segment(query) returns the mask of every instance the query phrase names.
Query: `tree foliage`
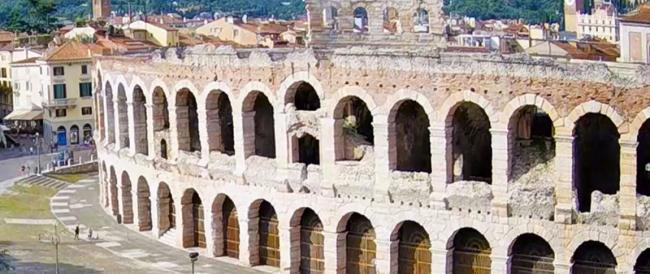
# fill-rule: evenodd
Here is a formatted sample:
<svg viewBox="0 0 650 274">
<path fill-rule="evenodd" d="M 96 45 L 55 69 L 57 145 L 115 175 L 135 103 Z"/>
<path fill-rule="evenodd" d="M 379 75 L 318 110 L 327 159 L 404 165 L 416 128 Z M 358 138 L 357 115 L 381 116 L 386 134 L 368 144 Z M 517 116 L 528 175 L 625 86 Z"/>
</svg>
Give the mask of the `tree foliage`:
<svg viewBox="0 0 650 274">
<path fill-rule="evenodd" d="M 527 22 L 532 24 L 549 22 L 561 22 L 563 6 L 563 0 L 445 0 L 444 11 L 448 14 L 452 14 L 473 17 L 484 20 L 491 19 L 523 19 Z"/>
</svg>

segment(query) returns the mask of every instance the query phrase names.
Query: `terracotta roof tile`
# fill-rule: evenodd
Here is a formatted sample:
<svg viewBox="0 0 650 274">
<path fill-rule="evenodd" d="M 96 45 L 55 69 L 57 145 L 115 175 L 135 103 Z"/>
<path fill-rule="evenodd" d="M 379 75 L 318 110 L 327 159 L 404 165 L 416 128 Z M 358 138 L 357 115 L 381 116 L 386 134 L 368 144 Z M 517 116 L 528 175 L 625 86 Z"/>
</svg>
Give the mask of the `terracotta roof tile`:
<svg viewBox="0 0 650 274">
<path fill-rule="evenodd" d="M 98 45 L 94 44 L 83 44 L 79 42 L 75 41 L 71 41 L 62 45 L 46 54 L 44 60 L 49 61 L 64 61 L 77 60 L 91 58 L 93 54 L 99 54 L 103 53 L 104 48 Z"/>
<path fill-rule="evenodd" d="M 630 22 L 639 23 L 650 24 L 650 3 L 645 3 L 647 4 L 642 4 L 637 10 L 621 18 L 620 20 L 624 22 Z"/>
</svg>

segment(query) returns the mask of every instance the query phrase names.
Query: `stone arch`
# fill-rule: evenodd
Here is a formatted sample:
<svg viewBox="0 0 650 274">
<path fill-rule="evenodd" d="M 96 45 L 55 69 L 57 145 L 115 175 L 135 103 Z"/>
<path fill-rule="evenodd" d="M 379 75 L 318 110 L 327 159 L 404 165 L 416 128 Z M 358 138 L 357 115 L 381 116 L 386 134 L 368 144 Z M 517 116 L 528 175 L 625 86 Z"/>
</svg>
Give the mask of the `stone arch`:
<svg viewBox="0 0 650 274">
<path fill-rule="evenodd" d="M 359 161 L 365 156 L 365 152 L 368 148 L 363 147 L 374 147 L 374 137 L 373 116 L 367 102 L 355 95 L 349 95 L 339 99 L 332 112 L 334 120 L 334 125 L 335 155 L 337 161 L 344 160 L 352 160 Z M 372 109 L 376 108 L 371 100 Z"/>
<path fill-rule="evenodd" d="M 304 132 L 305 133 L 293 135 L 291 139 L 293 151 L 291 151 L 292 157 L 293 162 L 302 163 L 306 165 L 320 165 L 320 141 L 310 133 Z"/>
<path fill-rule="evenodd" d="M 104 95 L 106 107 L 106 131 L 107 139 L 109 144 L 115 143 L 115 128 L 114 105 L 114 98 L 112 88 L 110 82 L 106 81 L 104 92 Z"/>
<path fill-rule="evenodd" d="M 182 233 L 183 247 L 186 248 L 194 247 L 205 248 L 206 244 L 204 222 L 204 210 L 201 199 L 197 191 L 191 188 L 186 190 L 185 190 L 181 199 L 182 221 L 183 228 Z"/>
<path fill-rule="evenodd" d="M 103 160 L 101 166 L 101 171 L 100 175 L 102 179 L 104 196 L 103 197 L 103 206 L 107 208 L 110 204 L 109 183 L 109 175 L 107 172 L 106 164 Z"/>
<path fill-rule="evenodd" d="M 400 15 L 397 9 L 393 7 L 385 7 L 383 11 L 383 33 L 397 34 L 402 32 L 402 27 L 400 21 Z"/>
<path fill-rule="evenodd" d="M 349 97 L 356 97 L 363 101 L 372 115 L 376 116 L 380 110 L 376 103 L 374 99 L 366 90 L 361 87 L 357 86 L 346 85 L 338 90 L 334 96 L 334 97 L 326 101 L 326 111 L 332 118 L 337 119 L 337 113 L 340 114 L 342 113 L 342 108 L 345 106 L 340 103 Z"/>
<path fill-rule="evenodd" d="M 84 144 L 87 142 L 89 143 L 93 138 L 93 131 L 92 126 L 88 123 L 87 123 L 82 126 L 82 136 Z"/>
<path fill-rule="evenodd" d="M 118 125 L 118 130 L 120 149 L 124 148 L 128 148 L 130 146 L 129 133 L 128 108 L 127 110 L 127 97 L 124 83 L 120 83 L 118 86 L 118 91 L 116 101 L 117 107 Z"/>
<path fill-rule="evenodd" d="M 375 240 L 376 236 L 374 228 L 372 224 L 367 217 L 356 212 L 350 212 L 342 217 L 337 226 L 337 255 L 339 267 L 344 267 L 344 271 L 348 273 L 374 273 L 376 270 L 375 260 L 377 251 Z"/>
<path fill-rule="evenodd" d="M 175 221 L 175 210 L 173 197 L 169 187 L 166 183 L 160 182 L 158 186 L 157 197 L 158 210 L 159 230 L 160 236 L 172 229 L 175 229 L 176 226 Z"/>
<path fill-rule="evenodd" d="M 280 267 L 280 241 L 278 225 L 279 224 L 277 214 L 273 206 L 268 201 L 260 199 L 255 201 L 250 205 L 248 213 L 249 225 L 249 239 L 250 261 L 251 265 L 266 265 L 276 267 Z"/>
<path fill-rule="evenodd" d="M 266 95 L 260 91 L 251 91 L 242 101 L 242 107 L 244 138 L 244 146 L 245 158 L 254 155 L 270 158 L 275 158 L 275 136 L 274 113 L 273 106 Z"/>
<path fill-rule="evenodd" d="M 428 33 L 429 31 L 430 26 L 429 13 L 427 9 L 421 7 L 416 9 L 416 10 L 413 14 L 413 32 L 418 33 Z"/>
<path fill-rule="evenodd" d="M 148 183 L 145 177 L 141 176 L 138 178 L 137 189 L 138 223 L 139 231 L 151 231 L 152 227 L 151 209 L 150 192 Z"/>
<path fill-rule="evenodd" d="M 405 99 L 396 103 L 391 110 L 389 116 L 388 128 L 389 136 L 389 156 L 391 168 L 399 171 L 416 172 L 431 172 L 431 161 L 430 124 L 429 118 L 423 107 L 414 100 Z"/>
<path fill-rule="evenodd" d="M 169 119 L 169 106 L 166 93 L 163 87 L 157 86 L 152 89 L 152 95 L 149 97 L 152 98 L 153 112 L 153 127 L 156 132 L 164 130 L 169 129 L 170 124 Z"/>
<path fill-rule="evenodd" d="M 160 157 L 164 159 L 168 159 L 168 152 L 169 150 L 166 139 L 161 139 L 160 144 Z"/>
<path fill-rule="evenodd" d="M 488 103 L 473 99 L 469 101 L 464 98 L 448 110 L 450 111 L 445 117 L 445 133 L 447 141 L 447 161 L 448 178 L 452 178 L 452 182 L 461 181 L 480 181 L 491 184 L 492 178 L 492 140 L 491 129 L 493 124 L 490 120 L 489 112 L 481 106 L 488 105 Z M 473 102 L 478 101 L 480 104 Z M 467 98 L 475 98 L 471 96 Z"/>
<path fill-rule="evenodd" d="M 369 29 L 369 23 L 368 25 L 369 19 L 368 12 L 366 8 L 362 6 L 359 6 L 353 9 L 353 32 L 358 33 L 368 33 Z"/>
<path fill-rule="evenodd" d="M 296 110 L 303 111 L 313 111 L 318 110 L 321 106 L 321 100 L 316 91 L 314 87 L 309 83 L 305 81 L 301 81 L 291 84 L 285 94 L 284 100 L 285 106 L 289 105 L 295 107 Z"/>
<path fill-rule="evenodd" d="M 650 249 L 647 249 L 641 253 L 636 260 L 636 262 L 634 266 L 634 270 L 636 274 L 650 274 Z"/>
<path fill-rule="evenodd" d="M 205 116 L 208 135 L 209 152 L 216 151 L 229 155 L 234 155 L 235 152 L 234 147 L 233 111 L 229 94 L 221 90 L 209 90 L 205 99 Z"/>
<path fill-rule="evenodd" d="M 595 241 L 588 241 L 581 244 L 576 250 L 571 258 L 572 267 L 571 268 L 571 273 L 614 273 L 617 265 L 616 259 L 610 249 L 603 243 Z"/>
<path fill-rule="evenodd" d="M 176 124 L 178 140 L 178 146 L 179 150 L 189 152 L 201 152 L 201 144 L 199 132 L 199 128 L 198 105 L 194 94 L 189 88 L 182 88 L 176 93 L 175 100 Z"/>
<path fill-rule="evenodd" d="M 594 191 L 598 191 L 602 194 L 607 195 L 614 195 L 620 190 L 620 147 L 619 140 L 620 136 L 617 127 L 613 121 L 605 115 L 600 113 L 590 112 L 580 117 L 575 123 L 575 127 L 573 133 L 574 138 L 573 143 L 574 157 L 573 162 L 574 174 L 573 182 L 577 197 L 577 207 L 580 212 L 590 212 L 592 200 L 591 198 Z"/>
<path fill-rule="evenodd" d="M 316 95 L 318 97 L 319 103 L 325 98 L 325 92 L 323 87 L 321 83 L 318 78 L 312 75 L 307 71 L 302 71 L 293 73 L 287 77 L 281 82 L 276 94 L 278 95 L 277 100 L 277 104 L 272 104 L 278 108 L 278 112 L 285 111 L 285 105 L 291 102 L 294 102 L 296 93 L 298 89 L 301 84 L 305 84 L 307 88 L 310 88 Z M 255 90 L 253 89 L 243 89 L 246 90 Z"/>
<path fill-rule="evenodd" d="M 59 126 L 56 131 L 57 137 L 57 144 L 60 146 L 64 146 L 68 145 L 69 139 L 67 135 L 67 129 L 63 126 Z"/>
<path fill-rule="evenodd" d="M 325 269 L 324 248 L 323 223 L 318 215 L 310 208 L 301 208 L 295 211 L 290 221 L 290 235 L 291 257 L 291 272 L 302 273 L 323 273 Z"/>
<path fill-rule="evenodd" d="M 213 228 L 214 250 L 214 256 L 225 256 L 233 258 L 239 258 L 240 235 L 239 219 L 237 209 L 233 201 L 226 194 L 218 194 L 212 205 L 212 220 Z"/>
<path fill-rule="evenodd" d="M 131 189 L 132 191 L 132 186 L 129 174 L 125 171 L 123 171 L 121 177 L 121 184 L 122 196 L 121 194 L 122 202 L 122 222 L 125 224 L 133 224 L 134 220 L 133 207 L 132 194 Z"/>
<path fill-rule="evenodd" d="M 248 83 L 240 89 L 239 97 L 236 105 L 233 106 L 234 109 L 242 109 L 243 112 L 246 109 L 251 109 L 251 106 L 255 103 L 254 97 L 252 101 L 250 95 L 259 93 L 263 94 L 276 112 L 281 112 L 284 108 L 281 101 L 277 98 L 284 98 L 284 93 L 277 95 L 280 97 L 276 98 L 274 93 L 270 89 L 268 86 L 261 82 L 257 81 L 248 82 Z M 283 91 L 283 85 L 281 84 L 279 91 Z M 288 88 L 289 84 L 285 87 Z M 283 83 L 287 81 L 286 79 Z"/>
<path fill-rule="evenodd" d="M 71 144 L 75 144 L 75 145 L 80 143 L 79 132 L 80 131 L 78 126 L 75 124 L 70 127 L 70 134 L 69 143 Z"/>
<path fill-rule="evenodd" d="M 399 223 L 393 230 L 390 237 L 391 245 L 391 252 L 390 256 L 391 260 L 391 273 L 431 273 L 432 256 L 431 251 L 431 243 L 427 231 L 417 222 L 408 220 Z"/>
<path fill-rule="evenodd" d="M 95 92 L 96 99 L 97 113 L 96 118 L 97 132 L 99 136 L 99 141 L 104 141 L 105 139 L 105 116 L 104 95 L 100 84 L 98 89 L 100 90 L 96 93 Z M 101 83 L 101 81 L 97 82 Z"/>
<path fill-rule="evenodd" d="M 491 254 L 492 250 L 489 243 L 483 234 L 472 228 L 465 227 L 454 232 L 454 233 L 447 243 L 447 249 L 451 256 L 452 263 L 447 265 L 452 267 L 452 270 L 446 272 L 461 273 L 490 273 L 491 267 Z"/>
<path fill-rule="evenodd" d="M 575 126 L 579 119 L 585 115 L 589 113 L 596 114 L 601 114 L 609 118 L 611 121 L 619 131 L 623 131 L 621 129 L 625 120 L 614 108 L 606 104 L 604 104 L 594 100 L 592 100 L 581 104 L 575 107 L 565 119 L 564 125 L 569 126 Z"/>
<path fill-rule="evenodd" d="M 117 216 L 120 214 L 119 209 L 119 202 L 118 193 L 117 178 L 114 166 L 110 166 L 110 179 L 109 183 L 110 199 L 111 208 L 113 216 Z"/>
<path fill-rule="evenodd" d="M 336 31 L 340 29 L 339 25 L 338 16 L 338 9 L 333 6 L 329 6 L 324 8 L 322 12 L 323 12 L 322 17 L 323 18 L 322 27 L 327 30 Z"/>
<path fill-rule="evenodd" d="M 636 159 L 636 190 L 638 194 L 646 196 L 650 196 L 650 119 L 647 119 L 642 125 L 637 132 L 638 132 L 637 137 Z"/>
<path fill-rule="evenodd" d="M 140 85 L 136 85 L 131 89 L 133 90 L 132 97 L 132 104 L 134 125 L 133 126 L 135 141 L 134 139 L 135 152 L 140 153 L 144 155 L 148 155 L 148 147 L 147 120 L 147 108 L 146 110 L 147 99 Z"/>
<path fill-rule="evenodd" d="M 541 237 L 535 234 L 530 233 L 526 233 L 517 237 L 512 243 L 509 249 L 510 273 L 514 274 L 535 273 L 554 273 L 555 269 L 553 264 L 555 258 L 555 254 L 549 243 Z"/>
</svg>

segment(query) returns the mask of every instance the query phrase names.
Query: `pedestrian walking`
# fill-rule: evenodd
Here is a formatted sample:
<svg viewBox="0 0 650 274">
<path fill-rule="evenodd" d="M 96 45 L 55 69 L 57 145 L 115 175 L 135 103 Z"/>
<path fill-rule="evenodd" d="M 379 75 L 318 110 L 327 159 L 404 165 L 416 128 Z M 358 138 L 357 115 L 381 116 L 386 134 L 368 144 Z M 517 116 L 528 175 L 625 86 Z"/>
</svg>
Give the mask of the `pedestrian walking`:
<svg viewBox="0 0 650 274">
<path fill-rule="evenodd" d="M 26 170 L 25 165 L 22 165 L 20 170 L 21 174 L 21 175 L 25 175 L 25 168 Z"/>
<path fill-rule="evenodd" d="M 77 224 L 75 228 L 75 240 L 79 240 L 79 235 L 80 231 L 79 229 L 79 225 Z"/>
<path fill-rule="evenodd" d="M 88 240 L 92 240 L 92 236 L 93 232 L 92 228 L 89 228 L 88 233 Z"/>
</svg>

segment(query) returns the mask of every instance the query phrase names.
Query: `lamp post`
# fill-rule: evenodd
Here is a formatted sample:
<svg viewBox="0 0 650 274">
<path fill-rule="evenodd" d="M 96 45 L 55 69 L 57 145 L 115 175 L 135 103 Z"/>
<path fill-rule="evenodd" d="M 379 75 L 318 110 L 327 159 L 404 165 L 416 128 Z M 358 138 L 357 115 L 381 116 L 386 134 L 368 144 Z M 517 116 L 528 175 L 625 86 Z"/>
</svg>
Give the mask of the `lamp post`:
<svg viewBox="0 0 650 274">
<path fill-rule="evenodd" d="M 36 137 L 36 143 L 37 155 L 38 163 L 37 170 L 37 174 L 41 174 L 41 170 L 40 153 L 40 145 L 41 145 L 39 133 L 37 131 L 35 135 Z"/>
<path fill-rule="evenodd" d="M 190 251 L 189 256 L 191 262 L 192 272 L 190 273 L 194 274 L 194 267 L 195 263 L 198 259 L 199 253 L 197 252 L 191 252 Z"/>
</svg>

